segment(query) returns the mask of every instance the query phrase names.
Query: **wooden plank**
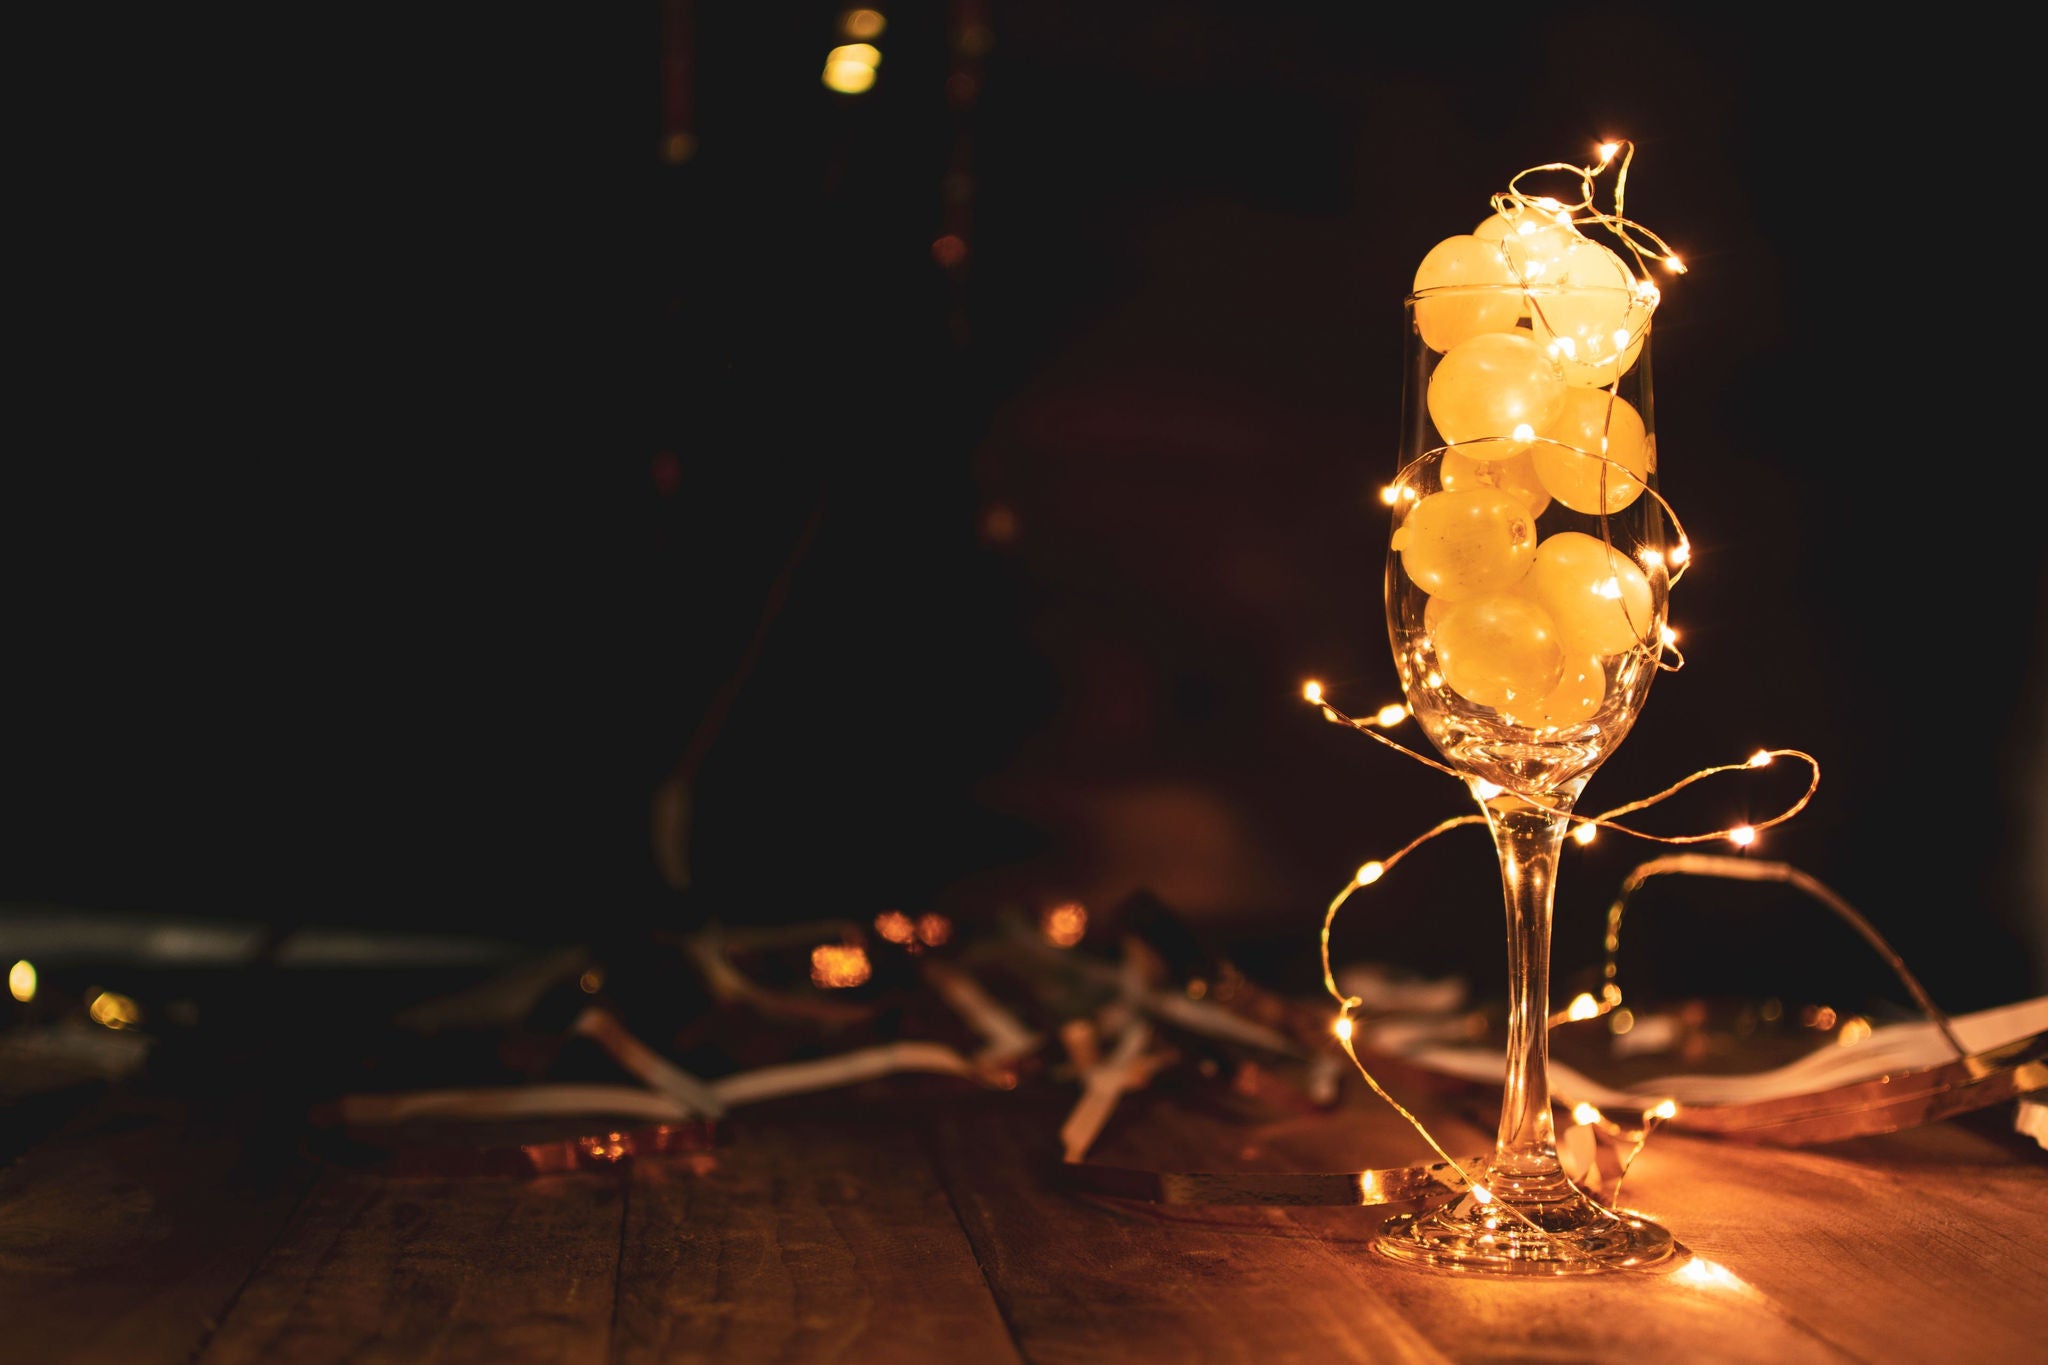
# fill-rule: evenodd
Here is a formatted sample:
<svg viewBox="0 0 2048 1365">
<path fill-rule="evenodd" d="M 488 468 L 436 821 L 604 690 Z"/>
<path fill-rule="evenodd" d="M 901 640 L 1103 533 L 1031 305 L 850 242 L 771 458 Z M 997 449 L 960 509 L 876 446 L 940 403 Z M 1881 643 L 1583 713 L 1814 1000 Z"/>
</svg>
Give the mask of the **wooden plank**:
<svg viewBox="0 0 2048 1365">
<path fill-rule="evenodd" d="M 1194 1361 L 1377 1359 L 1520 1360 L 1660 1359 L 1681 1344 L 1689 1358 L 1767 1365 L 1852 1359 L 1764 1297 L 1694 1273 L 1650 1273 L 1516 1281 L 1425 1272 L 1376 1257 L 1369 1244 L 1390 1208 L 1194 1209 L 1133 1206 L 1084 1230 L 1046 1212 L 1056 1197 L 1024 1187 L 1006 1203 L 962 1151 L 957 1159 L 985 1212 L 968 1224 L 1008 1312 L 1032 1360 L 1108 1361 L 1133 1341 L 1162 1344 L 1162 1355 Z M 1126 1097 L 1097 1154 L 1101 1160 L 1184 1169 L 1338 1170 L 1434 1159 L 1418 1135 L 1361 1085 L 1330 1112 L 1252 1115 L 1235 1122 L 1200 1093 L 1187 1089 Z M 1402 1081 L 1397 1093 L 1420 1109 L 1432 1133 L 1456 1154 L 1488 1147 L 1471 1097 Z"/>
<path fill-rule="evenodd" d="M 624 1234 L 614 1357 L 622 1365 L 644 1362 L 871 1361 L 898 1365 L 969 1360 L 994 1365 L 1019 1359 L 932 1163 L 929 1147 L 919 1130 L 931 1111 L 927 1088 L 911 1083 L 749 1107 L 731 1118 L 728 1141 L 709 1163 L 645 1165 L 634 1172 Z M 876 1103 L 894 1092 L 902 1101 Z"/>
<path fill-rule="evenodd" d="M 1398 1362 L 1444 1362 L 1428 1332 L 1370 1293 L 1353 1262 L 1354 1252 L 1297 1227 L 1271 1208 L 1160 1208 L 1065 1193 L 1057 1184 L 1060 1122 L 1074 1095 L 1050 1089 L 958 1106 L 937 1124 L 943 1172 L 970 1239 L 1023 1354 L 1036 1365 L 1122 1365 L 1131 1360 L 1303 1362 L 1362 1359 Z M 1104 1133 L 1101 1159 L 1128 1165 L 1148 1151 L 1183 1169 L 1198 1156 L 1204 1169 L 1225 1169 L 1226 1152 L 1177 1137 L 1170 1112 L 1143 1149 L 1119 1141 L 1163 1112 L 1154 1096 L 1127 1096 Z M 1190 1125 L 1217 1122 L 1214 1115 L 1182 1115 Z"/>
<path fill-rule="evenodd" d="M 314 1167 L 292 1155 L 292 1144 L 255 1137 L 243 1122 L 175 1100 L 117 1089 L 54 1136 L 28 1151 L 0 1178 L 0 1317 L 10 1358 L 53 1364 L 117 1361 L 134 1365 L 189 1361 L 299 1202 L 314 1175 Z"/>
<path fill-rule="evenodd" d="M 1683 1356 L 1738 1365 L 1842 1361 L 1849 1358 L 1760 1295 L 1732 1293 L 1718 1277 L 1705 1277 L 1679 1260 L 1657 1270 L 1525 1280 L 1458 1276 L 1386 1261 L 1369 1247 L 1388 1211 L 1289 1209 L 1288 1220 L 1318 1232 L 1349 1255 L 1371 1293 L 1422 1329 L 1444 1354 L 1459 1361 L 1623 1360 L 1664 1358 L 1681 1344 Z M 1293 1124 L 1285 1148 L 1288 1159 L 1316 1163 L 1360 1146 L 1386 1164 L 1429 1160 L 1434 1156 L 1410 1126 L 1360 1083 L 1347 1089 L 1343 1106 L 1329 1114 L 1325 1131 Z M 1437 1083 L 1393 1065 L 1375 1064 L 1379 1078 L 1453 1154 L 1489 1151 L 1499 1104 L 1498 1088 Z"/>
<path fill-rule="evenodd" d="M 1674 1134 L 1655 1135 L 1623 1188 L 1627 1201 L 1656 1211 L 1682 1240 L 1845 1350 L 1863 1358 L 2001 1362 L 2043 1358 L 2043 1304 L 2048 1302 L 2048 1258 L 2043 1255 L 2043 1228 L 2048 1228 L 2048 1153 L 2023 1154 L 1950 1123 L 1814 1149 L 1776 1149 Z"/>
<path fill-rule="evenodd" d="M 200 1359 L 201 1365 L 249 1365 L 404 1362 L 560 1362 L 571 1365 L 605 1361 L 613 1307 L 624 1181 L 617 1173 L 561 1175 L 531 1179 L 404 1179 L 333 1168 L 327 1169 L 244 1290 Z"/>
</svg>

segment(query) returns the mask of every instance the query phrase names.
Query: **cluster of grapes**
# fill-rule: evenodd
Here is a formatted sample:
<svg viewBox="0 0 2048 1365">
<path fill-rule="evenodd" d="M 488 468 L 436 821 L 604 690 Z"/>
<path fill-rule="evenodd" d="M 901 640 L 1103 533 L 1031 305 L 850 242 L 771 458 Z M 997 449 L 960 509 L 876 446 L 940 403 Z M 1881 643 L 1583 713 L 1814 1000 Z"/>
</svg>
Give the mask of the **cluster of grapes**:
<svg viewBox="0 0 2048 1365">
<path fill-rule="evenodd" d="M 1422 620 L 1444 686 L 1514 725 L 1549 731 L 1583 724 L 1598 712 L 1609 688 L 1609 662 L 1634 652 L 1656 623 L 1655 592 L 1644 569 L 1612 545 L 1603 520 L 1637 502 L 1651 476 L 1655 447 L 1643 415 L 1620 391 L 1642 350 L 1657 293 L 1638 281 L 1616 253 L 1578 231 L 1568 212 L 1530 202 L 1507 205 L 1468 234 L 1445 238 L 1426 255 L 1415 274 L 1414 326 L 1436 359 L 1427 383 L 1426 409 L 1444 444 L 1433 479 L 1407 485 L 1401 496 L 1410 500 L 1392 543 L 1407 577 L 1428 596 Z M 1600 530 L 1560 529 L 1539 537 L 1538 520 L 1554 502 L 1585 519 L 1577 524 Z"/>
</svg>

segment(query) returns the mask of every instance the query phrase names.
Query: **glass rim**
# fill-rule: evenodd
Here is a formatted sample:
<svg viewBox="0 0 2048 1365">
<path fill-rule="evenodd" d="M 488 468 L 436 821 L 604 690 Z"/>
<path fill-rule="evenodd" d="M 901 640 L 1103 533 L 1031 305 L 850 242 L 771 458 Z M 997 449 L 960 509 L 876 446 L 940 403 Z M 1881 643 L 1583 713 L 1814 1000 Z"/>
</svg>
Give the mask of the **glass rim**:
<svg viewBox="0 0 2048 1365">
<path fill-rule="evenodd" d="M 1432 286 L 1419 290 L 1410 290 L 1404 299 L 1408 303 L 1450 296 L 1507 294 L 1557 297 L 1570 295 L 1623 297 L 1649 305 L 1634 288 L 1603 285 L 1577 285 L 1548 283 L 1524 285 L 1517 283 L 1460 283 Z"/>
</svg>

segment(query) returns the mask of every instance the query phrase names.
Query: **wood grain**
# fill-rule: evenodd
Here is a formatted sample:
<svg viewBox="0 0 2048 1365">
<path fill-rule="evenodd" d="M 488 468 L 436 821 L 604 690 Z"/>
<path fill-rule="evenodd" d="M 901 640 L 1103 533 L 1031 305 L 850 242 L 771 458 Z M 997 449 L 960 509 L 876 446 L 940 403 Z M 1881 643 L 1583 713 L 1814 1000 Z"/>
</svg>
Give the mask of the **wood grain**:
<svg viewBox="0 0 2048 1365">
<path fill-rule="evenodd" d="M 2047 1304 L 2048 1165 L 1950 1123 L 1823 1148 L 1783 1150 L 1666 1134 L 1654 1138 L 1624 1189 L 1629 1202 L 1654 1209 L 1701 1255 L 1725 1267 L 1820 1336 L 1865 1359 L 2005 1362 L 2048 1359 L 2042 1305 Z"/>
<path fill-rule="evenodd" d="M 970 1361 L 992 1365 L 1019 1359 L 938 1176 L 922 1126 L 931 1104 L 927 1088 L 913 1083 L 900 1101 L 865 1102 L 859 1093 L 837 1095 L 829 1114 L 814 1097 L 743 1111 L 730 1126 L 730 1140 L 709 1164 L 645 1164 L 635 1171 L 626 1215 L 614 1357 L 618 1362 L 874 1362 L 884 1365 Z"/>
<path fill-rule="evenodd" d="M 1448 1360 L 1428 1331 L 1370 1292 L 1356 1268 L 1357 1251 L 1293 1224 L 1276 1210 L 1256 1208 L 1164 1209 L 1062 1193 L 1057 1180 L 1061 1095 L 962 1106 L 939 1121 L 942 1166 L 961 1218 L 1022 1353 L 1036 1365 L 1122 1365 L 1133 1360 L 1303 1362 L 1349 1361 L 1436 1362 Z M 1126 1162 L 1148 1155 L 1185 1169 L 1189 1158 L 1209 1157 L 1208 1169 L 1220 1169 L 1228 1153 L 1175 1126 L 1156 1102 L 1133 1096 L 1113 1120 L 1123 1144 L 1108 1152 Z M 1215 1116 L 1194 1116 L 1190 1125 L 1215 1124 Z"/>
<path fill-rule="evenodd" d="M 117 1361 L 140 1365 L 191 1359 L 313 1180 L 314 1168 L 294 1156 L 290 1147 L 255 1141 L 240 1122 L 175 1099 L 117 1090 L 21 1157 L 0 1179 L 0 1316 L 7 1358 L 49 1365 Z"/>
<path fill-rule="evenodd" d="M 325 1171 L 200 1358 L 201 1365 L 435 1362 L 556 1362 L 573 1365 L 606 1361 L 618 1263 L 623 1181 L 618 1175 L 582 1174 L 531 1179 L 409 1180 L 335 1169 Z"/>
</svg>

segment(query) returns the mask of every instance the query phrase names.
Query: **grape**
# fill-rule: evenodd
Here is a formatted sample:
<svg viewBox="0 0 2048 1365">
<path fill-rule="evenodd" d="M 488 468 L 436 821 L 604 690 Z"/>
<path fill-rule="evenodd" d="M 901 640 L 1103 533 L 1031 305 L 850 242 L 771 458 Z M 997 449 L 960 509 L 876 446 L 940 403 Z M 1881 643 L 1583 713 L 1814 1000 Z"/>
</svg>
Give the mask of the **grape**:
<svg viewBox="0 0 2048 1365">
<path fill-rule="evenodd" d="M 1442 458 L 1440 473 L 1443 488 L 1452 491 L 1482 486 L 1496 487 L 1513 495 L 1525 505 L 1532 517 L 1539 517 L 1553 499 L 1537 476 L 1531 455 L 1527 450 L 1504 459 L 1491 459 L 1491 452 L 1505 451 L 1509 442 L 1481 441 L 1447 449 Z"/>
<path fill-rule="evenodd" d="M 1502 718 L 1511 724 L 1546 731 L 1568 728 L 1584 723 L 1596 713 L 1606 694 L 1606 680 L 1600 659 L 1595 656 L 1567 653 L 1559 683 L 1547 694 L 1531 704 L 1516 700 L 1502 709 Z"/>
<path fill-rule="evenodd" d="M 1470 235 L 1459 235 L 1441 240 L 1421 261 L 1413 281 L 1414 292 L 1446 286 L 1471 285 L 1502 286 L 1497 289 L 1462 290 L 1444 297 L 1418 299 L 1415 304 L 1415 320 L 1425 343 L 1435 351 L 1446 352 L 1460 342 L 1480 333 L 1513 330 L 1527 311 L 1525 300 L 1515 284 L 1499 245 Z"/>
<path fill-rule="evenodd" d="M 1512 587 L 1528 571 L 1537 543 L 1536 520 L 1516 497 L 1504 490 L 1480 486 L 1468 489 L 1440 491 L 1420 500 L 1409 511 L 1390 543 L 1400 553 L 1405 573 L 1429 595 L 1453 601 Z"/>
<path fill-rule="evenodd" d="M 1539 433 L 1547 439 L 1531 448 L 1533 464 L 1543 488 L 1573 511 L 1594 515 L 1617 512 L 1638 499 L 1649 473 L 1652 449 L 1641 414 L 1627 400 L 1602 390 L 1571 387 L 1557 417 Z M 1610 464 L 1593 457 L 1604 452 Z M 1605 479 L 1605 505 L 1601 500 L 1603 475 Z"/>
<path fill-rule="evenodd" d="M 1649 306 L 1635 293 L 1636 279 L 1617 253 L 1588 238 L 1578 237 L 1543 265 L 1543 271 L 1527 280 L 1535 290 L 1532 306 L 1533 337 L 1557 355 L 1568 383 L 1590 387 L 1610 385 L 1635 363 L 1649 319 Z"/>
<path fill-rule="evenodd" d="M 1548 613 L 1529 596 L 1499 591 L 1456 604 L 1444 612 L 1433 633 L 1439 669 L 1447 686 L 1472 702 L 1495 708 L 1548 696 L 1561 680 L 1565 656 Z"/>
<path fill-rule="evenodd" d="M 1655 630 L 1653 589 L 1643 571 L 1626 555 L 1603 544 L 1596 536 L 1566 530 L 1546 537 L 1537 548 L 1535 560 L 1521 586 L 1524 592 L 1542 605 L 1554 623 L 1564 648 L 1575 653 L 1611 655 L 1627 651 Z"/>
<path fill-rule="evenodd" d="M 1525 331 L 1479 333 L 1455 345 L 1439 362 L 1429 380 L 1426 401 L 1430 417 L 1449 445 L 1497 437 L 1506 443 L 1494 458 L 1505 458 L 1528 446 L 1528 437 L 1542 433 L 1563 412 L 1568 392 L 1558 365 Z M 1518 428 L 1528 429 L 1523 437 L 1515 435 Z"/>
</svg>

